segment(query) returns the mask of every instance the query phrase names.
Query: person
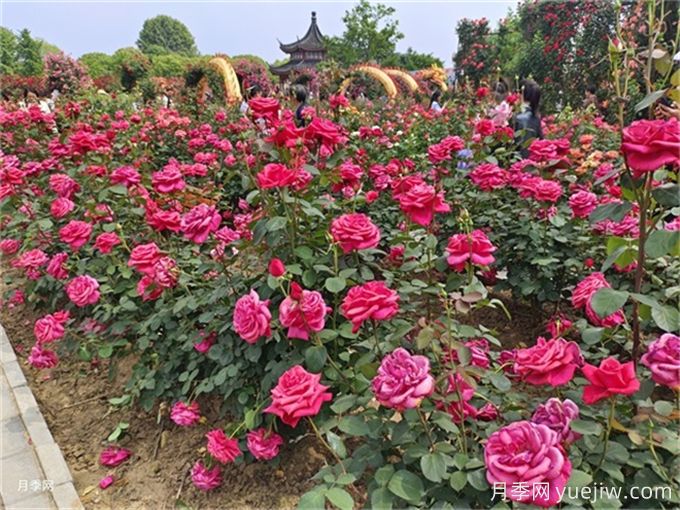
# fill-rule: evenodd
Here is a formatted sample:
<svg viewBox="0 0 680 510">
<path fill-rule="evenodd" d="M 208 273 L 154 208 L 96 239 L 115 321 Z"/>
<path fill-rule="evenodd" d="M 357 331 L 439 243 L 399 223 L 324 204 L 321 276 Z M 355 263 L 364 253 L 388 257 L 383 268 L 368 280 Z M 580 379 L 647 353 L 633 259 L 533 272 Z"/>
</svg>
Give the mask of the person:
<svg viewBox="0 0 680 510">
<path fill-rule="evenodd" d="M 665 101 L 659 101 L 656 106 L 655 113 L 657 118 L 664 118 L 668 120 L 674 118 L 680 122 L 680 105 L 672 100 L 667 100 Z"/>
<path fill-rule="evenodd" d="M 541 126 L 540 107 L 541 90 L 537 83 L 532 80 L 524 80 L 521 84 L 523 104 L 522 105 L 522 112 L 516 115 L 514 123 L 515 138 L 520 146 L 520 152 L 524 158 L 528 156 L 527 142 L 535 138 L 542 139 L 543 135 Z"/>
<path fill-rule="evenodd" d="M 586 87 L 584 103 L 584 109 L 591 105 L 598 107 L 597 89 L 594 85 L 590 85 Z"/>
<path fill-rule="evenodd" d="M 513 113 L 513 108 L 506 100 L 509 91 L 509 87 L 503 78 L 499 78 L 494 88 L 494 98 L 497 104 L 489 110 L 488 114 L 495 126 L 506 126 Z"/>
<path fill-rule="evenodd" d="M 509 88 L 505 80 L 501 76 L 498 80 L 494 88 L 494 94 L 497 105 L 498 104 L 504 103 L 509 91 Z"/>
<path fill-rule="evenodd" d="M 297 127 L 304 127 L 306 123 L 306 120 L 303 115 L 303 112 L 307 105 L 306 103 L 307 97 L 307 92 L 306 88 L 302 85 L 297 85 L 295 88 L 295 98 L 298 103 L 295 113 L 295 123 Z"/>
<path fill-rule="evenodd" d="M 439 102 L 441 99 L 441 89 L 437 89 L 431 94 L 429 109 L 437 113 L 442 112 L 443 108 Z"/>
<path fill-rule="evenodd" d="M 248 100 L 260 96 L 262 91 L 259 85 L 256 84 L 246 89 L 246 93 L 243 97 L 240 106 L 239 110 L 242 115 L 246 116 L 249 109 Z"/>
</svg>

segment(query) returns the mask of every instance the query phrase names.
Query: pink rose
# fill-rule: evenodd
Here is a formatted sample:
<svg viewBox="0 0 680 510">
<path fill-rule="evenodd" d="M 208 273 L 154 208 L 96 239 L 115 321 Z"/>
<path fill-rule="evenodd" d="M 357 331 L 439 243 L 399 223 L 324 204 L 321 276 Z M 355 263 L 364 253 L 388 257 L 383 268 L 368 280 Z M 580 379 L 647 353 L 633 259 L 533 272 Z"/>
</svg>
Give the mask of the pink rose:
<svg viewBox="0 0 680 510">
<path fill-rule="evenodd" d="M 50 211 L 53 217 L 58 219 L 67 216 L 75 207 L 75 203 L 69 199 L 64 197 L 61 197 L 56 199 L 51 203 L 50 207 Z"/>
<path fill-rule="evenodd" d="M 279 452 L 279 448 L 283 443 L 283 438 L 278 434 L 264 428 L 260 428 L 247 433 L 247 445 L 248 449 L 255 458 L 259 460 L 270 460 L 277 456 Z"/>
<path fill-rule="evenodd" d="M 212 346 L 216 342 L 217 336 L 214 331 L 206 335 L 204 331 L 200 331 L 198 337 L 202 339 L 198 342 L 194 343 L 194 349 L 198 352 L 204 354 L 208 352 Z"/>
<path fill-rule="evenodd" d="M 58 357 L 55 352 L 45 349 L 38 343 L 32 347 L 28 360 L 29 364 L 38 369 L 43 369 L 52 368 L 58 364 Z"/>
<path fill-rule="evenodd" d="M 550 333 L 552 339 L 561 336 L 572 327 L 572 321 L 562 314 L 558 313 L 550 319 L 545 329 Z"/>
<path fill-rule="evenodd" d="M 265 118 L 271 120 L 277 119 L 280 106 L 279 102 L 275 98 L 261 97 L 257 97 L 250 100 L 248 103 L 249 108 L 255 118 Z"/>
<path fill-rule="evenodd" d="M 450 207 L 444 200 L 443 192 L 437 192 L 433 186 L 424 183 L 415 185 L 405 192 L 399 195 L 399 201 L 401 210 L 405 213 L 412 222 L 422 226 L 427 226 L 431 223 L 435 213 L 445 213 L 450 211 Z"/>
<path fill-rule="evenodd" d="M 430 367 L 428 359 L 424 356 L 411 354 L 403 348 L 398 348 L 391 353 L 385 356 L 381 362 L 377 375 L 373 378 L 371 385 L 373 392 L 380 403 L 386 407 L 394 408 L 400 411 L 407 409 L 418 407 L 423 398 L 432 394 L 434 390 L 434 380 L 429 371 Z"/>
<path fill-rule="evenodd" d="M 468 348 L 470 352 L 470 365 L 482 368 L 488 368 L 490 365 L 490 361 L 488 356 L 489 350 L 489 342 L 485 339 L 477 339 L 464 342 L 464 346 Z M 456 349 L 452 349 L 449 355 L 445 355 L 443 359 L 444 363 L 448 363 L 449 359 L 454 361 L 455 363 L 459 363 L 458 352 Z"/>
<path fill-rule="evenodd" d="M 141 273 L 148 276 L 153 276 L 155 269 L 155 265 L 160 259 L 162 255 L 157 245 L 153 242 L 135 246 L 131 251 L 127 265 L 135 269 Z"/>
<path fill-rule="evenodd" d="M 183 190 L 186 185 L 180 170 L 176 167 L 168 165 L 158 172 L 154 172 L 152 175 L 152 185 L 155 191 L 162 193 L 170 193 Z"/>
<path fill-rule="evenodd" d="M 599 368 L 586 363 L 582 368 L 582 372 L 590 384 L 584 387 L 583 398 L 584 403 L 591 405 L 601 400 L 618 394 L 627 395 L 631 395 L 637 392 L 640 387 L 640 383 L 636 376 L 635 369 L 633 362 L 621 363 L 613 357 L 608 357 L 600 363 Z"/>
<path fill-rule="evenodd" d="M 251 290 L 249 294 L 243 296 L 237 300 L 235 307 L 233 318 L 233 326 L 236 333 L 249 344 L 255 344 L 260 337 L 267 337 L 271 335 L 271 330 L 270 326 L 271 318 L 271 314 L 268 308 L 269 300 L 261 301 L 258 294 L 255 290 Z"/>
<path fill-rule="evenodd" d="M 65 264 L 68 259 L 68 254 L 64 252 L 60 252 L 52 256 L 49 261 L 46 270 L 47 273 L 54 278 L 60 280 L 67 279 L 69 275 L 68 271 Z"/>
<path fill-rule="evenodd" d="M 507 171 L 491 163 L 482 163 L 470 172 L 469 176 L 472 182 L 484 191 L 490 191 L 502 188 L 507 184 L 509 176 Z"/>
<path fill-rule="evenodd" d="M 194 486 L 203 491 L 210 491 L 221 485 L 222 481 L 221 465 L 216 465 L 210 469 L 206 468 L 200 461 L 197 461 L 192 468 L 191 472 L 191 476 Z"/>
<path fill-rule="evenodd" d="M 581 434 L 574 432 L 570 429 L 571 421 L 579 419 L 579 411 L 578 407 L 573 401 L 566 399 L 563 401 L 557 398 L 550 398 L 545 403 L 538 406 L 531 418 L 531 422 L 544 425 L 558 434 L 559 442 L 569 444 L 579 439 Z"/>
<path fill-rule="evenodd" d="M 296 338 L 308 341 L 310 332 L 318 332 L 324 329 L 325 323 L 325 317 L 331 310 L 325 303 L 322 296 L 319 292 L 299 289 L 299 292 L 293 292 L 282 301 L 279 308 L 279 318 L 281 325 L 288 328 L 288 338 Z M 298 286 L 294 282 L 293 287 Z"/>
<path fill-rule="evenodd" d="M 594 272 L 578 283 L 572 293 L 572 304 L 576 309 L 585 308 L 586 315 L 590 322 L 597 326 L 612 327 L 625 322 L 625 318 L 622 310 L 618 310 L 607 317 L 601 318 L 593 309 L 591 304 L 593 296 L 600 288 L 611 288 L 611 287 L 601 272 Z"/>
<path fill-rule="evenodd" d="M 484 452 L 488 483 L 492 485 L 500 483 L 510 488 L 515 484 L 524 483 L 530 490 L 524 491 L 507 490 L 506 495 L 514 501 L 546 507 L 557 505 L 571 474 L 572 466 L 560 442 L 558 434 L 546 426 L 526 421 L 518 421 L 499 429 L 489 436 Z M 546 494 L 531 490 L 531 484 L 548 483 Z"/>
<path fill-rule="evenodd" d="M 66 286 L 66 291 L 69 298 L 76 306 L 81 307 L 97 303 L 100 297 L 99 284 L 94 278 L 88 275 L 81 275 L 72 279 Z"/>
<path fill-rule="evenodd" d="M 117 167 L 109 176 L 111 183 L 114 184 L 121 184 L 128 187 L 134 185 L 141 183 L 141 176 L 136 169 L 130 166 Z"/>
<path fill-rule="evenodd" d="M 264 189 L 281 188 L 290 186 L 296 181 L 297 173 L 295 170 L 287 168 L 285 165 L 276 163 L 271 163 L 264 166 L 264 167 L 257 175 L 257 181 L 259 186 Z"/>
<path fill-rule="evenodd" d="M 111 253 L 113 247 L 120 244 L 121 242 L 118 235 L 114 232 L 108 232 L 100 234 L 96 239 L 94 247 L 99 250 L 102 254 L 106 254 Z"/>
<path fill-rule="evenodd" d="M 649 345 L 647 351 L 641 358 L 641 363 L 650 369 L 652 373 L 652 379 L 657 383 L 668 387 L 676 391 L 680 391 L 680 337 L 670 333 L 666 333 L 659 337 Z"/>
<path fill-rule="evenodd" d="M 680 122 L 674 118 L 670 120 L 642 120 L 636 121 L 623 130 L 623 140 L 621 148 L 628 165 L 634 174 L 638 176 L 645 172 L 651 172 L 661 168 L 666 165 L 675 166 L 680 165 Z"/>
<path fill-rule="evenodd" d="M 207 443 L 207 449 L 211 456 L 223 464 L 231 463 L 239 456 L 242 454 L 236 439 L 228 438 L 222 429 L 214 429 L 206 433 Z"/>
<path fill-rule="evenodd" d="M 573 218 L 587 218 L 592 211 L 597 207 L 598 201 L 597 196 L 593 193 L 583 190 L 573 193 L 569 199 L 569 206 L 572 211 Z"/>
<path fill-rule="evenodd" d="M 559 199 L 562 193 L 562 187 L 558 182 L 550 180 L 538 179 L 533 182 L 533 188 L 532 195 L 537 201 L 555 202 Z"/>
<path fill-rule="evenodd" d="M 320 410 L 322 403 L 332 400 L 332 394 L 327 391 L 328 387 L 320 384 L 321 374 L 314 374 L 307 372 L 301 365 L 295 365 L 281 375 L 275 388 L 271 390 L 272 403 L 264 412 L 276 415 L 286 424 L 292 427 L 296 426 L 301 418 L 315 416 Z"/>
<path fill-rule="evenodd" d="M 276 278 L 278 278 L 284 275 L 286 271 L 285 264 L 281 260 L 277 258 L 272 258 L 268 266 L 268 270 L 270 275 Z"/>
<path fill-rule="evenodd" d="M 20 241 L 13 239 L 3 239 L 0 243 L 0 252 L 4 255 L 11 255 L 15 253 L 20 249 L 21 245 Z"/>
<path fill-rule="evenodd" d="M 447 262 L 455 271 L 464 271 L 467 262 L 479 266 L 486 266 L 494 262 L 495 259 L 492 254 L 496 249 L 482 230 L 475 230 L 470 234 L 458 234 L 454 235 L 449 239 L 447 249 L 448 253 Z"/>
<path fill-rule="evenodd" d="M 583 358 L 579 346 L 574 342 L 570 342 L 562 338 L 556 338 L 548 340 L 542 337 L 538 337 L 537 342 L 533 347 L 515 350 L 514 373 L 520 376 L 522 380 L 535 385 L 550 385 L 554 387 L 567 384 L 573 377 L 575 370 L 583 364 Z"/>
<path fill-rule="evenodd" d="M 87 243 L 90 237 L 93 228 L 91 224 L 86 222 L 75 220 L 73 220 L 59 230 L 59 235 L 62 242 L 69 244 L 70 248 L 75 251 Z"/>
<path fill-rule="evenodd" d="M 379 228 L 374 224 L 368 216 L 360 213 L 345 214 L 333 220 L 331 226 L 330 231 L 334 242 L 338 243 L 344 253 L 350 253 L 351 251 L 375 248 L 378 246 L 381 237 Z"/>
<path fill-rule="evenodd" d="M 178 400 L 172 407 L 170 415 L 172 421 L 180 426 L 191 426 L 197 423 L 201 419 L 199 405 L 197 401 L 187 404 Z"/>
<path fill-rule="evenodd" d="M 352 287 L 342 302 L 341 309 L 342 315 L 352 322 L 352 332 L 355 333 L 359 330 L 363 322 L 370 319 L 376 321 L 387 320 L 395 316 L 399 311 L 399 296 L 396 291 L 389 289 L 383 281 L 371 281 L 361 285 Z"/>
<path fill-rule="evenodd" d="M 72 195 L 80 190 L 79 184 L 69 176 L 65 174 L 52 174 L 49 178 L 49 183 L 50 187 L 55 193 L 61 197 L 70 198 Z"/>
<path fill-rule="evenodd" d="M 46 315 L 37 320 L 34 325 L 34 334 L 36 341 L 40 344 L 51 342 L 61 339 L 65 333 L 65 329 L 64 325 L 69 319 L 69 313 L 62 311 Z"/>
<path fill-rule="evenodd" d="M 120 447 L 116 446 L 109 446 L 100 453 L 99 461 L 101 465 L 108 467 L 113 467 L 117 466 L 128 459 L 131 455 L 131 451 L 125 448 Z"/>
<path fill-rule="evenodd" d="M 205 204 L 199 204 L 181 217 L 181 229 L 185 237 L 197 244 L 201 244 L 206 241 L 210 233 L 215 232 L 218 228 L 221 222 L 221 218 L 214 206 L 209 206 Z"/>
</svg>

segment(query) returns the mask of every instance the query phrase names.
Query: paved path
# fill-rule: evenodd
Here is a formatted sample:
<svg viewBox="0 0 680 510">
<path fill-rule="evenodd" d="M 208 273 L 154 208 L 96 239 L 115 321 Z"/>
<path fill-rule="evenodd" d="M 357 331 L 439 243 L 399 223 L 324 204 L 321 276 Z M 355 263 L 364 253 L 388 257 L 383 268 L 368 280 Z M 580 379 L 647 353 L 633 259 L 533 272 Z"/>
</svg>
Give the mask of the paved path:
<svg viewBox="0 0 680 510">
<path fill-rule="evenodd" d="M 82 509 L 83 507 L 75 490 L 70 472 L 60 449 L 53 439 L 24 376 L 18 360 L 3 328 L 0 327 L 0 509 L 14 510 L 25 509 L 41 510 Z"/>
</svg>

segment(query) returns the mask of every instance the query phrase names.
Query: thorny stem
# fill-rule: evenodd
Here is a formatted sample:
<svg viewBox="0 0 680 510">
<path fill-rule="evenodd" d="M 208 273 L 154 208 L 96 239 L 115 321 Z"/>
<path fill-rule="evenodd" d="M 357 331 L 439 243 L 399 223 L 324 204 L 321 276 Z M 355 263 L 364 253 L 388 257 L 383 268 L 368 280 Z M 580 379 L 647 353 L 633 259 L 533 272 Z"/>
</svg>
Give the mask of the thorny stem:
<svg viewBox="0 0 680 510">
<path fill-rule="evenodd" d="M 343 462 L 333 448 L 329 445 L 320 432 L 312 419 L 308 417 L 308 420 L 317 437 L 320 441 L 328 450 L 333 456 L 340 466 L 344 474 L 348 474 L 344 466 Z"/>
<path fill-rule="evenodd" d="M 608 448 L 608 444 L 611 431 L 612 430 L 615 413 L 616 397 L 612 396 L 610 399 L 610 406 L 609 411 L 607 428 L 605 433 L 603 451 L 602 455 L 594 472 L 593 473 L 593 478 L 600 469 L 605 459 Z"/>
<path fill-rule="evenodd" d="M 417 406 L 416 410 L 426 433 L 428 440 L 430 444 L 430 451 L 434 451 L 434 442 L 430 428 L 427 423 L 427 421 L 421 409 Z"/>
</svg>

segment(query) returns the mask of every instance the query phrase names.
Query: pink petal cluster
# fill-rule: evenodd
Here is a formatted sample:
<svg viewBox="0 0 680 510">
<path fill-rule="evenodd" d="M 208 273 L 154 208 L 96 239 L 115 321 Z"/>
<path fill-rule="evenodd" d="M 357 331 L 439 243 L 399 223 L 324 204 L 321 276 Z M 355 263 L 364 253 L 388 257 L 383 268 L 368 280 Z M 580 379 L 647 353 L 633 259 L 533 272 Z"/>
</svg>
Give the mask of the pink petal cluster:
<svg viewBox="0 0 680 510">
<path fill-rule="evenodd" d="M 373 223 L 369 217 L 364 214 L 358 213 L 345 214 L 333 220 L 331 226 L 330 231 L 334 242 L 338 243 L 344 253 L 349 253 L 356 250 L 361 250 L 375 248 L 378 246 L 381 237 L 379 228 Z"/>
<path fill-rule="evenodd" d="M 423 398 L 432 394 L 434 390 L 434 379 L 430 373 L 429 361 L 425 356 L 417 355 L 411 355 L 406 349 L 398 348 L 391 353 L 385 356 L 381 362 L 377 375 L 373 378 L 371 385 L 373 392 L 380 403 L 386 407 L 402 410 L 418 407 Z"/>
<path fill-rule="evenodd" d="M 209 491 L 214 489 L 221 485 L 222 481 L 222 472 L 219 464 L 209 469 L 200 461 L 197 461 L 191 469 L 191 476 L 194 486 L 203 491 Z"/>
<path fill-rule="evenodd" d="M 259 460 L 270 460 L 274 458 L 278 455 L 280 446 L 283 444 L 283 438 L 275 432 L 262 428 L 257 429 L 247 433 L 247 445 L 248 449 L 255 458 Z"/>
<path fill-rule="evenodd" d="M 199 422 L 201 417 L 200 412 L 199 405 L 197 401 L 192 402 L 189 404 L 179 401 L 172 406 L 170 417 L 173 422 L 180 426 L 191 426 Z"/>
<path fill-rule="evenodd" d="M 296 426 L 301 418 L 315 416 L 320 410 L 323 403 L 332 400 L 332 394 L 325 390 L 329 388 L 320 383 L 321 374 L 312 374 L 299 365 L 295 365 L 282 374 L 277 384 L 271 391 L 272 403 L 263 412 L 276 415 L 286 424 L 292 427 Z"/>
<path fill-rule="evenodd" d="M 271 335 L 271 313 L 268 307 L 270 300 L 261 301 L 258 294 L 255 290 L 251 290 L 250 293 L 243 296 L 238 299 L 235 306 L 233 318 L 233 324 L 234 330 L 242 339 L 251 344 L 255 344 L 260 337 L 267 337 Z"/>
<path fill-rule="evenodd" d="M 569 444 L 579 439 L 582 435 L 573 431 L 570 428 L 571 421 L 579 419 L 579 408 L 573 401 L 566 399 L 563 401 L 553 397 L 537 407 L 531 418 L 531 422 L 547 426 L 558 434 L 560 442 Z"/>
<path fill-rule="evenodd" d="M 207 449 L 211 456 L 223 464 L 231 463 L 239 456 L 242 454 L 238 444 L 238 440 L 227 437 L 222 429 L 214 429 L 206 433 L 207 443 Z"/>
<path fill-rule="evenodd" d="M 559 337 L 548 340 L 542 337 L 538 337 L 536 344 L 529 348 L 515 350 L 514 365 L 514 373 L 528 383 L 536 385 L 549 385 L 554 387 L 566 384 L 572 379 L 577 368 L 583 366 L 583 357 L 577 343 L 571 342 Z"/>
<path fill-rule="evenodd" d="M 294 296 L 294 291 L 282 301 L 279 308 L 279 320 L 283 326 L 288 328 L 288 337 L 308 340 L 310 332 L 318 332 L 324 329 L 325 325 L 325 317 L 331 310 L 325 303 L 322 296 L 319 292 L 300 289 L 299 296 Z"/>
<path fill-rule="evenodd" d="M 651 370 L 653 380 L 658 384 L 666 386 L 676 391 L 680 391 L 680 337 L 671 333 L 667 333 L 662 335 L 651 343 L 648 347 L 647 352 L 641 357 L 641 363 Z"/>
<path fill-rule="evenodd" d="M 132 452 L 128 449 L 116 446 L 110 445 L 100 453 L 99 461 L 101 465 L 108 467 L 113 467 L 117 466 L 128 459 L 131 456 Z"/>
<path fill-rule="evenodd" d="M 387 320 L 395 316 L 399 311 L 399 296 L 396 291 L 389 289 L 383 281 L 372 281 L 364 284 L 352 287 L 342 302 L 341 309 L 342 315 L 352 322 L 352 332 L 356 334 L 365 320 L 371 320 L 378 321 Z"/>
<path fill-rule="evenodd" d="M 496 247 L 492 244 L 486 235 L 482 230 L 477 229 L 469 234 L 455 234 L 449 238 L 447 249 L 448 254 L 447 261 L 449 265 L 456 271 L 464 271 L 467 263 L 479 266 L 486 266 L 494 262 L 495 258 L 492 254 L 496 251 Z"/>
<path fill-rule="evenodd" d="M 99 284 L 94 278 L 88 275 L 81 275 L 72 279 L 66 286 L 66 292 L 70 300 L 78 307 L 83 307 L 97 303 L 100 297 Z"/>
</svg>

